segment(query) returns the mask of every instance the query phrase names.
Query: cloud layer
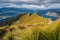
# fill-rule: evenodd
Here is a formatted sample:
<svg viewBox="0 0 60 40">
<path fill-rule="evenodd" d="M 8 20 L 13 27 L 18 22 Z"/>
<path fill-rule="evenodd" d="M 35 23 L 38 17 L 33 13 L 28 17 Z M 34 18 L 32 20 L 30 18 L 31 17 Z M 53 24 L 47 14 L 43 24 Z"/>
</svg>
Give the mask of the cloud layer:
<svg viewBox="0 0 60 40">
<path fill-rule="evenodd" d="M 36 9 L 34 8 L 39 9 L 45 9 L 56 8 L 60 8 L 60 0 L 0 0 L 0 7 L 13 7 L 22 8 L 20 7 L 27 8 L 33 8 Z"/>
<path fill-rule="evenodd" d="M 57 14 L 59 13 L 51 12 L 52 13 L 49 12 L 47 13 L 46 14 L 46 15 L 56 17 L 60 17 L 60 15 Z"/>
</svg>

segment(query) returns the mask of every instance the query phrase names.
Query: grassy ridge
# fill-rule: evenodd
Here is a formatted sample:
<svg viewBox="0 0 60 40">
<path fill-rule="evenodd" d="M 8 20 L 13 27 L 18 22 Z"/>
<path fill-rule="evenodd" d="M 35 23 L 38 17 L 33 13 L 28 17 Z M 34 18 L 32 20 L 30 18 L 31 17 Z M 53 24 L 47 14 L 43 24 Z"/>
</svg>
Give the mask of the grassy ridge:
<svg viewBox="0 0 60 40">
<path fill-rule="evenodd" d="M 17 21 L 12 24 L 13 25 L 8 26 L 0 27 L 0 37 L 2 37 L 2 40 L 60 40 L 60 19 L 59 19 L 55 21 L 53 21 L 48 18 L 44 18 L 40 16 L 35 13 L 36 14 L 29 15 L 31 14 L 26 14 L 23 16 Z"/>
</svg>

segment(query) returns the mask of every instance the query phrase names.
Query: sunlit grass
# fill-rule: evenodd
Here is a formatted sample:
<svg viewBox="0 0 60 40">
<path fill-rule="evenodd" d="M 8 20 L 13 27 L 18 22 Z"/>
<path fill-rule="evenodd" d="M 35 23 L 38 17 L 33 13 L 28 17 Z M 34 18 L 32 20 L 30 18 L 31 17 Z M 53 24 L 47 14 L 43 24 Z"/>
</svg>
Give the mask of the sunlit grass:
<svg viewBox="0 0 60 40">
<path fill-rule="evenodd" d="M 12 24 L 13 25 L 8 26 L 0 27 L 0 35 L 2 36 L 3 40 L 60 40 L 60 19 L 59 19 L 55 21 L 49 20 L 48 18 L 44 18 L 36 14 L 28 15 L 30 14 L 25 14 L 25 15 L 20 18 L 22 19 L 20 19 Z M 48 22 L 52 21 L 51 22 L 51 23 Z"/>
</svg>

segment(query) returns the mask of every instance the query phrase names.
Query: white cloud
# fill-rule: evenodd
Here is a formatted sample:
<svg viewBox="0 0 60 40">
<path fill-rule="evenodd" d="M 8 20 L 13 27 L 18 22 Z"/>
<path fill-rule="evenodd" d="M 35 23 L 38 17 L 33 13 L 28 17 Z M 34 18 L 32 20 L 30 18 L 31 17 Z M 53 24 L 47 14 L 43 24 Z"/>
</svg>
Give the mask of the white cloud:
<svg viewBox="0 0 60 40">
<path fill-rule="evenodd" d="M 53 0 L 45 0 L 41 2 L 45 3 L 48 3 L 52 1 Z"/>
<path fill-rule="evenodd" d="M 9 1 L 20 2 L 18 1 L 23 2 L 36 2 L 40 0 L 9 0 Z"/>
<path fill-rule="evenodd" d="M 60 3 L 56 3 L 58 4 L 47 4 L 47 8 L 50 9 L 56 8 L 60 8 Z"/>
<path fill-rule="evenodd" d="M 0 16 L 0 20 L 5 19 L 13 16 Z"/>
<path fill-rule="evenodd" d="M 41 4 L 40 7 L 42 7 L 44 9 L 53 9 L 60 8 L 60 3 L 55 3 L 57 4 Z"/>
<path fill-rule="evenodd" d="M 41 5 L 39 6 L 41 9 L 45 9 L 47 7 L 45 5 Z"/>
<path fill-rule="evenodd" d="M 47 9 L 60 8 L 60 3 L 53 4 L 49 4 L 49 1 L 50 2 L 53 0 L 42 0 L 44 1 L 41 0 L 5 0 L 8 1 L 12 1 L 14 2 L 6 3 L 0 3 L 0 7 L 12 7 L 23 8 L 27 8 L 40 9 L 45 9 L 43 10 Z M 41 1 L 43 3 L 39 5 L 34 5 L 33 2 L 35 3 L 39 3 Z M 17 2 L 26 2 L 26 4 L 22 3 L 24 4 L 20 3 L 20 4 Z M 28 4 L 27 2 L 32 2 L 32 4 Z M 43 4 L 44 2 L 48 3 L 48 4 Z M 17 3 L 17 4 L 16 5 L 16 3 Z"/>
<path fill-rule="evenodd" d="M 11 7 L 22 8 L 34 9 L 44 9 L 46 7 L 43 5 L 27 5 L 29 4 L 18 5 L 11 3 L 10 2 L 9 6 L 6 7 Z"/>
<path fill-rule="evenodd" d="M 47 3 L 58 3 L 56 2 L 60 3 L 60 0 L 9 0 L 7 1 L 19 2 L 34 2 L 32 3 L 37 2 L 39 4 L 40 3 L 44 3 L 42 4 Z"/>
<path fill-rule="evenodd" d="M 58 13 L 53 12 L 50 12 L 46 13 L 46 15 L 56 17 L 60 17 L 58 14 Z"/>
<path fill-rule="evenodd" d="M 10 1 L 15 2 L 29 2 L 30 3 L 31 2 L 36 4 L 37 2 L 37 4 L 44 3 L 42 4 L 46 3 L 50 4 L 48 3 L 60 3 L 60 0 L 0 0 L 1 1 L 5 2 L 4 1 L 12 2 Z"/>
<path fill-rule="evenodd" d="M 43 5 L 45 4 L 37 5 L 32 5 L 34 4 L 30 5 L 27 4 L 17 5 L 13 3 L 11 3 L 10 2 L 9 7 L 13 7 L 22 8 L 20 7 L 25 8 L 34 8 L 45 9 L 49 9 L 60 8 L 60 3 L 56 4 L 49 4 Z"/>
</svg>

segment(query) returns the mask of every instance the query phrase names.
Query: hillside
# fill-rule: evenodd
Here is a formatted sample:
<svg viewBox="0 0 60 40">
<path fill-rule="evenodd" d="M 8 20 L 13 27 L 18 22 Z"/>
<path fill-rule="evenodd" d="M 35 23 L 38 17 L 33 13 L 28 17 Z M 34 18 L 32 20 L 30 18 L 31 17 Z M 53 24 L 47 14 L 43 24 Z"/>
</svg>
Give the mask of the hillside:
<svg viewBox="0 0 60 40">
<path fill-rule="evenodd" d="M 14 22 L 12 20 L 13 23 L 10 25 L 5 26 L 1 27 L 0 28 L 0 40 L 60 40 L 60 19 L 58 19 L 55 21 L 53 21 L 49 18 L 45 18 L 41 16 L 40 16 L 36 13 L 31 14 L 27 13 L 23 15 L 22 15 L 19 19 Z"/>
</svg>

